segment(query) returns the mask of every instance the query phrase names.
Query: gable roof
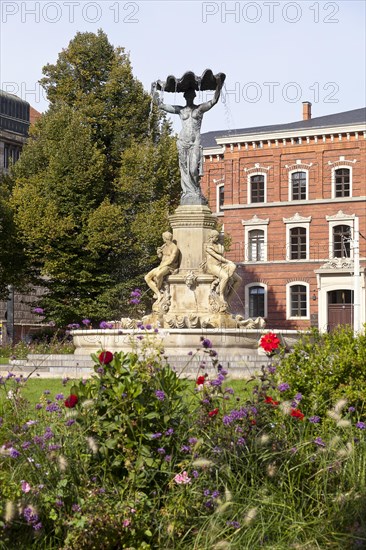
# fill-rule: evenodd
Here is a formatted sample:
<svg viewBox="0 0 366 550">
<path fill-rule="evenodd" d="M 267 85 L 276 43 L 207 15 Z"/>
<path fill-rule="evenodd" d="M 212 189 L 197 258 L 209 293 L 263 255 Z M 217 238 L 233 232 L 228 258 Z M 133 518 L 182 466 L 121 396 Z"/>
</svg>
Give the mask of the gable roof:
<svg viewBox="0 0 366 550">
<path fill-rule="evenodd" d="M 292 130 L 299 130 L 314 129 L 345 126 L 349 125 L 366 123 L 366 107 L 343 112 L 285 124 L 272 125 L 246 128 L 231 130 L 222 130 L 206 132 L 201 135 L 202 147 L 207 148 L 217 146 L 216 138 L 229 138 L 240 135 L 267 134 L 273 132 Z"/>
</svg>

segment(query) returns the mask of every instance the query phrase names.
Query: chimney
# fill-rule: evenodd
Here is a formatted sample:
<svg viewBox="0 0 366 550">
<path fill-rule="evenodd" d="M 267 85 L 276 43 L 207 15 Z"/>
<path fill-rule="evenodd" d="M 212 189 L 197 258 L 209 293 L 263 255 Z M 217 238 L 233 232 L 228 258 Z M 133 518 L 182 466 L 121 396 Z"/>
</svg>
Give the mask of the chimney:
<svg viewBox="0 0 366 550">
<path fill-rule="evenodd" d="M 305 101 L 307 102 L 303 102 L 303 120 L 307 120 L 311 119 L 311 106 L 312 106 L 311 102 Z"/>
</svg>

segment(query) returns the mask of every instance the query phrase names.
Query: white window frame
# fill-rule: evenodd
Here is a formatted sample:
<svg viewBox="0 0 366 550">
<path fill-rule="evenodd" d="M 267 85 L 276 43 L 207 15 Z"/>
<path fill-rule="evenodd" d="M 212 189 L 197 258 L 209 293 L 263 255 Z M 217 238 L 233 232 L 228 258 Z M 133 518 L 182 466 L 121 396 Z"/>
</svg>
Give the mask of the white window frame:
<svg viewBox="0 0 366 550">
<path fill-rule="evenodd" d="M 259 262 L 266 262 L 268 257 L 267 252 L 267 241 L 268 243 L 267 234 L 268 230 L 269 218 L 265 219 L 260 219 L 255 215 L 252 219 L 248 220 L 242 220 L 242 224 L 244 227 L 244 261 L 248 263 L 258 263 L 258 261 L 253 261 L 249 260 L 249 235 L 250 231 L 255 230 L 262 230 L 264 235 L 264 241 L 263 245 L 264 249 L 263 254 L 263 259 Z"/>
<path fill-rule="evenodd" d="M 254 282 L 247 284 L 245 287 L 245 305 L 244 309 L 246 318 L 249 318 L 249 310 L 250 288 L 255 287 L 262 287 L 264 290 L 264 318 L 268 318 L 268 289 L 267 284 L 259 282 Z"/>
<path fill-rule="evenodd" d="M 220 208 L 220 189 L 223 188 L 225 193 L 225 183 L 223 182 L 216 185 L 216 213 L 219 214 L 223 214 L 223 210 L 224 209 Z"/>
<path fill-rule="evenodd" d="M 308 282 L 302 281 L 293 281 L 286 284 L 286 320 L 310 320 L 310 286 Z M 300 316 L 291 316 L 291 288 L 297 285 L 301 285 L 306 287 L 306 301 L 307 315 L 299 317 Z"/>
<path fill-rule="evenodd" d="M 347 164 L 341 164 L 336 166 L 332 166 L 331 173 L 332 196 L 332 198 L 342 199 L 343 198 L 347 199 L 353 196 L 352 192 L 353 188 L 353 168 L 351 165 Z M 336 188 L 335 175 L 335 171 L 339 169 L 348 169 L 350 172 L 350 193 L 348 196 L 344 197 L 336 197 Z"/>
<path fill-rule="evenodd" d="M 310 225 L 312 217 L 302 217 L 297 213 L 291 218 L 283 218 L 283 221 L 286 225 L 286 261 L 295 262 L 304 262 L 309 260 L 310 254 Z M 306 228 L 306 259 L 291 259 L 291 229 L 295 228 L 297 227 Z"/>
<path fill-rule="evenodd" d="M 298 167 L 300 168 L 295 168 L 289 171 L 288 176 L 289 174 L 289 190 L 288 199 L 290 202 L 308 200 L 309 196 L 309 170 L 307 169 L 302 168 Z M 306 176 L 306 198 L 304 199 L 293 199 L 292 196 L 292 174 L 298 172 L 304 172 Z"/>
<path fill-rule="evenodd" d="M 267 203 L 267 171 L 263 170 L 257 170 L 259 171 L 252 172 L 248 174 L 247 178 L 248 200 L 248 204 L 252 204 L 259 205 Z M 258 175 L 264 176 L 264 201 L 262 202 L 253 202 L 251 201 L 252 195 L 252 185 L 251 178 Z"/>
<path fill-rule="evenodd" d="M 334 255 L 333 230 L 334 227 L 340 225 L 346 225 L 350 227 L 351 233 L 351 239 L 355 238 L 354 237 L 354 224 L 355 214 L 349 215 L 345 214 L 340 210 L 336 215 L 332 216 L 326 216 L 326 220 L 328 221 L 329 231 L 329 259 L 337 258 Z M 350 246 L 350 255 L 349 259 L 353 259 L 353 248 L 354 247 Z"/>
</svg>

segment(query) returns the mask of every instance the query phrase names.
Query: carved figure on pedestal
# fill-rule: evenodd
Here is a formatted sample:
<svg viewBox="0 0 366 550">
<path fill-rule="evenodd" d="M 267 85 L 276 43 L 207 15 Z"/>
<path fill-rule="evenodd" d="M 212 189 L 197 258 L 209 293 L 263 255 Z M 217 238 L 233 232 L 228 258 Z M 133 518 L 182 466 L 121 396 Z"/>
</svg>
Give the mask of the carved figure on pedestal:
<svg viewBox="0 0 366 550">
<path fill-rule="evenodd" d="M 202 267 L 204 271 L 216 277 L 217 281 L 215 282 L 216 292 L 222 304 L 220 310 L 225 311 L 228 306 L 227 302 L 235 290 L 240 284 L 242 279 L 236 272 L 236 264 L 224 257 L 224 246 L 220 242 L 220 235 L 218 231 L 212 230 L 209 235 L 209 239 L 205 246 L 206 254 L 206 258 Z"/>
<path fill-rule="evenodd" d="M 164 244 L 157 249 L 157 254 L 161 261 L 160 265 L 153 269 L 144 277 L 147 284 L 153 291 L 158 304 L 164 299 L 164 292 L 162 290 L 164 279 L 169 275 L 173 273 L 178 269 L 179 265 L 180 252 L 178 247 L 173 241 L 173 236 L 169 231 L 162 234 Z"/>
<path fill-rule="evenodd" d="M 158 82 L 152 84 L 152 88 L 153 102 L 166 112 L 179 115 L 182 122 L 182 129 L 179 135 L 177 143 L 181 181 L 182 192 L 180 204 L 182 205 L 207 204 L 207 200 L 202 194 L 200 186 L 200 178 L 202 175 L 202 166 L 203 156 L 200 135 L 203 114 L 209 110 L 218 102 L 225 77 L 221 72 L 215 77 L 216 87 L 213 99 L 204 103 L 197 105 L 194 104 L 196 82 L 192 83 L 190 87 L 184 91 L 184 97 L 186 101 L 186 106 L 172 105 L 166 104 L 161 101 L 157 90 L 158 86 Z"/>
</svg>

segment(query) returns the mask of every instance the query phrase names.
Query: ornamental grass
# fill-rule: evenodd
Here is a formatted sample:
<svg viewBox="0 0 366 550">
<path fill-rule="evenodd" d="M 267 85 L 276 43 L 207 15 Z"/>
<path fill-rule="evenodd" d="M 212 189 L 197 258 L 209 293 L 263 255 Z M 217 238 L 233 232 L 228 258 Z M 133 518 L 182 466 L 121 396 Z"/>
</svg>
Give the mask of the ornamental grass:
<svg viewBox="0 0 366 550">
<path fill-rule="evenodd" d="M 239 393 L 232 389 L 211 341 L 203 339 L 198 351 L 212 361 L 216 374 L 212 377 L 200 368 L 194 385 L 178 376 L 164 361 L 161 353 L 151 349 L 153 328 L 141 326 L 136 333 L 136 349 L 130 353 L 113 353 L 103 349 L 94 357 L 94 377 L 77 383 L 65 380 L 64 390 L 53 397 L 46 391 L 35 405 L 24 398 L 26 382 L 10 373 L 1 379 L 0 419 L 0 548 L 65 550 L 86 549 L 166 549 L 173 550 L 331 548 L 353 549 L 366 547 L 366 421 L 362 407 L 341 396 L 338 386 L 336 402 L 313 402 L 296 384 L 296 377 L 285 379 L 288 366 L 280 352 L 280 341 L 274 333 L 260 341 L 267 353 L 275 358 L 252 379 L 241 383 L 249 389 Z"/>
</svg>

